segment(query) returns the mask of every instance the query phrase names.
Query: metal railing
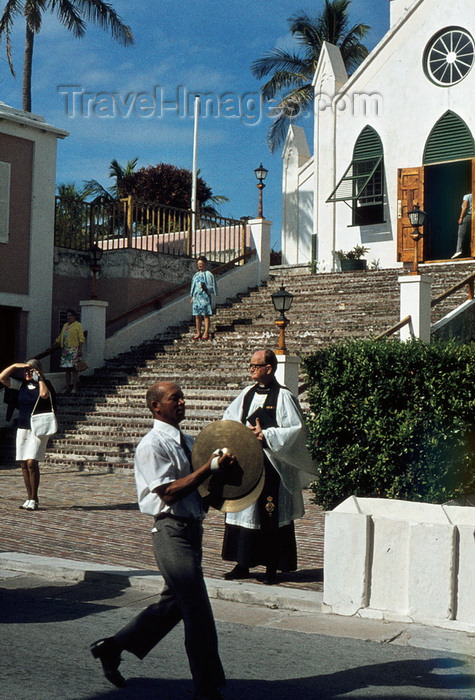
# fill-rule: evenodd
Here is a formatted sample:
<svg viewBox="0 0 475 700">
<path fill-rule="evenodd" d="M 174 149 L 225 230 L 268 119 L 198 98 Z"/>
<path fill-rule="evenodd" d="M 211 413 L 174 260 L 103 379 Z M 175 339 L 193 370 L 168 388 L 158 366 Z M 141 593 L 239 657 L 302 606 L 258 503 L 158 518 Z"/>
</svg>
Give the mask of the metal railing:
<svg viewBox="0 0 475 700">
<path fill-rule="evenodd" d="M 244 255 L 250 246 L 250 233 L 245 219 L 237 220 L 216 215 L 196 214 L 193 223 L 193 211 L 159 204 L 138 202 L 131 197 L 110 201 L 102 199 L 90 202 L 56 196 L 55 212 L 55 245 L 69 249 L 87 251 L 94 243 L 104 251 L 127 249 L 144 250 L 164 254 L 194 256 L 205 255 L 209 260 L 224 263 Z"/>
<path fill-rule="evenodd" d="M 410 323 L 412 319 L 412 315 L 408 315 L 392 326 L 391 327 L 374 338 L 374 340 L 380 340 L 391 335 L 395 333 L 406 325 Z"/>
<path fill-rule="evenodd" d="M 431 300 L 431 308 L 433 308 L 440 303 L 467 285 L 467 300 L 474 300 L 475 273 L 471 273 L 471 274 L 447 290 Z M 411 316 L 409 315 L 392 326 L 387 330 L 375 337 L 375 340 L 380 340 L 393 334 L 411 322 Z"/>
<path fill-rule="evenodd" d="M 436 297 L 431 301 L 431 307 L 435 306 L 447 298 L 461 289 L 465 286 L 467 286 L 467 300 L 474 300 L 474 287 L 475 273 L 471 273 L 471 274 L 458 283 Z"/>
</svg>

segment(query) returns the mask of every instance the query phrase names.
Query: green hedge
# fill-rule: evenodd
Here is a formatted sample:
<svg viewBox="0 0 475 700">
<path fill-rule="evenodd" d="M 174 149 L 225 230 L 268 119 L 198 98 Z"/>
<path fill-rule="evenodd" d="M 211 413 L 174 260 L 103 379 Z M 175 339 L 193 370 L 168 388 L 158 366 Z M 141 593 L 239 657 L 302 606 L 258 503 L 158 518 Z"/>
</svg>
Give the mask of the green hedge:
<svg viewBox="0 0 475 700">
<path fill-rule="evenodd" d="M 475 344 L 461 345 L 453 341 L 425 344 L 418 341 L 403 343 L 396 341 L 353 341 L 328 346 L 303 361 L 309 380 L 309 400 L 310 410 L 308 421 L 313 454 L 319 461 L 320 477 L 313 485 L 315 502 L 327 509 L 332 508 L 350 495 L 391 498 L 438 503 L 475 491 Z"/>
</svg>

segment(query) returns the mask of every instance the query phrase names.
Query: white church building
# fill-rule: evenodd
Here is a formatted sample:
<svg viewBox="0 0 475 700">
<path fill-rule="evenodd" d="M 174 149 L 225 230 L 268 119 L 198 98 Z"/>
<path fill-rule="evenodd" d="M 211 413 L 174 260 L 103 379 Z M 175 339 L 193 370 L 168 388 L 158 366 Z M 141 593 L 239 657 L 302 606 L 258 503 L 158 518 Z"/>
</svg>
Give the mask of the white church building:
<svg viewBox="0 0 475 700">
<path fill-rule="evenodd" d="M 283 152 L 283 216 L 282 245 L 283 263 L 291 265 L 313 263 L 318 271 L 339 270 L 338 250 L 348 251 L 358 244 L 369 248 L 364 258 L 382 268 L 397 267 L 414 259 L 414 245 L 407 213 L 417 205 L 427 213 L 419 255 L 421 262 L 450 260 L 455 251 L 458 221 L 463 196 L 475 189 L 475 2 L 470 0 L 390 0 L 390 29 L 355 72 L 348 77 L 338 47 L 325 43 L 314 77 L 314 119 L 313 144 L 309 146 L 304 130 L 296 126 L 290 126 Z M 472 217 L 472 234 L 463 258 L 475 257 L 475 230 Z"/>
</svg>

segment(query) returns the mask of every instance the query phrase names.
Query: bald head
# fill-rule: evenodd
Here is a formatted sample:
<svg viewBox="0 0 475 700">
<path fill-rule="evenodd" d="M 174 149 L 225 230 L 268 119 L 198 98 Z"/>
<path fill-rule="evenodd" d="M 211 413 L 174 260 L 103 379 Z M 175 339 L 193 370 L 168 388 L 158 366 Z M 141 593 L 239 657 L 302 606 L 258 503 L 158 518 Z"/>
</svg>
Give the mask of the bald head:
<svg viewBox="0 0 475 700">
<path fill-rule="evenodd" d="M 178 426 L 185 416 L 185 403 L 182 391 L 179 385 L 170 381 L 160 381 L 150 387 L 147 392 L 146 397 L 147 406 L 152 413 L 155 419 L 160 420 L 176 427 Z"/>
</svg>

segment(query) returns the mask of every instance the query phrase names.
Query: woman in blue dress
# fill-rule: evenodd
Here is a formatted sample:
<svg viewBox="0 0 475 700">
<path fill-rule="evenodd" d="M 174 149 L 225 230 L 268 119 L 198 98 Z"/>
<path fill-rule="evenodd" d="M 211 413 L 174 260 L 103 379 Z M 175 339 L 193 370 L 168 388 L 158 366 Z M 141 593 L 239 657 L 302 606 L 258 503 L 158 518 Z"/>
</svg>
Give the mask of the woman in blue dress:
<svg viewBox="0 0 475 700">
<path fill-rule="evenodd" d="M 195 274 L 192 279 L 190 294 L 192 306 L 192 313 L 195 317 L 196 333 L 192 340 L 208 340 L 210 329 L 210 317 L 212 313 L 211 294 L 217 295 L 217 286 L 213 274 L 207 270 L 207 258 L 201 255 L 197 260 L 197 264 L 198 270 Z M 202 334 L 203 319 L 204 321 L 204 331 Z"/>
</svg>

